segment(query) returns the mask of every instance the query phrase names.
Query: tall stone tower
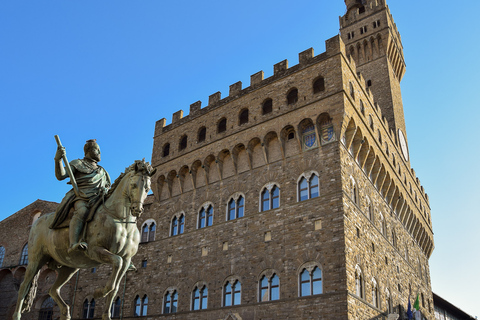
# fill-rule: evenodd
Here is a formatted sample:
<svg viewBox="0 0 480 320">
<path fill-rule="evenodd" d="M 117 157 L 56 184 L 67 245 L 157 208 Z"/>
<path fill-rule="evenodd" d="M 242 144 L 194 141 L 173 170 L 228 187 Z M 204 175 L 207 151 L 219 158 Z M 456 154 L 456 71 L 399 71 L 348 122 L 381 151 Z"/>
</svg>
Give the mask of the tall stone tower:
<svg viewBox="0 0 480 320">
<path fill-rule="evenodd" d="M 389 128 L 394 131 L 397 141 L 403 145 L 403 155 L 408 163 L 409 161 L 403 106 L 400 85 L 402 78 L 405 73 L 405 63 L 401 38 L 385 0 L 345 0 L 347 10 L 345 15 L 340 18 L 340 30 L 342 39 L 346 46 L 347 54 L 355 60 L 357 67 L 357 72 L 361 73 L 366 81 L 365 85 L 373 94 L 389 124 Z"/>
</svg>

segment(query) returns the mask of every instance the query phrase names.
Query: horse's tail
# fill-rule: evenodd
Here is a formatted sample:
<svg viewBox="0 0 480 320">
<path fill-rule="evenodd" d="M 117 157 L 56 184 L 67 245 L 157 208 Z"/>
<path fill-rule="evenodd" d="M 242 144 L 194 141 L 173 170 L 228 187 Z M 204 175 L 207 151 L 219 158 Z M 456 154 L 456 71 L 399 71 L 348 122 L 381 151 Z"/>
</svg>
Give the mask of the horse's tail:
<svg viewBox="0 0 480 320">
<path fill-rule="evenodd" d="M 38 286 L 38 279 L 40 275 L 40 272 L 37 272 L 37 273 L 34 277 L 31 283 L 26 296 L 25 297 L 24 302 L 22 306 L 22 311 L 20 312 L 24 313 L 29 312 L 32 306 L 35 299 L 36 294 Z"/>
</svg>

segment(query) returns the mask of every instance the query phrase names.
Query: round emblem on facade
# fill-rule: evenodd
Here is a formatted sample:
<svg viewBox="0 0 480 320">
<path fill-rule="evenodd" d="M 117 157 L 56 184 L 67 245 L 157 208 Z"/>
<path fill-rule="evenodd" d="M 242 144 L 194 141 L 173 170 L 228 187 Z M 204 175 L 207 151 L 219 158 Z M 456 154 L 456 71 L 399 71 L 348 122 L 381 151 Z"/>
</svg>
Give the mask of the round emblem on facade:
<svg viewBox="0 0 480 320">
<path fill-rule="evenodd" d="M 398 133 L 399 141 L 401 149 L 403 156 L 406 161 L 409 161 L 409 156 L 407 143 L 405 138 L 404 134 L 401 129 L 398 129 Z"/>
</svg>

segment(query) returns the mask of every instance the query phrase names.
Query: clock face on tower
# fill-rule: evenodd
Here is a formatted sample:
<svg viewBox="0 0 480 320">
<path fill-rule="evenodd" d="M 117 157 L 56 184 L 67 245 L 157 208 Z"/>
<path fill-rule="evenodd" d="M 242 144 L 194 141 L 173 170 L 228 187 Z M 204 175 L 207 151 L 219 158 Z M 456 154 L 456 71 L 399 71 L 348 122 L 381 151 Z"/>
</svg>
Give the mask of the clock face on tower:
<svg viewBox="0 0 480 320">
<path fill-rule="evenodd" d="M 409 161 L 408 147 L 407 144 L 404 134 L 401 129 L 398 129 L 398 133 L 399 141 L 401 149 L 403 156 L 406 161 Z"/>
</svg>

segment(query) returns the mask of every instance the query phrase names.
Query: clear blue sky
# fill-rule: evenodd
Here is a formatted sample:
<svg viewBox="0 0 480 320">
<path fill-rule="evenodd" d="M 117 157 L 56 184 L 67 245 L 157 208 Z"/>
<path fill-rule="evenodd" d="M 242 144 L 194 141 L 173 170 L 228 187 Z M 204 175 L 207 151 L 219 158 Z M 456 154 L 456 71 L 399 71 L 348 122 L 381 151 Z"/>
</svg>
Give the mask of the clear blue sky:
<svg viewBox="0 0 480 320">
<path fill-rule="evenodd" d="M 210 94 L 220 91 L 227 97 L 229 85 L 239 81 L 248 86 L 251 74 L 263 69 L 267 78 L 273 73 L 273 64 L 288 58 L 290 67 L 298 62 L 297 53 L 313 46 L 316 55 L 324 51 L 324 41 L 339 33 L 338 17 L 346 11 L 342 0 L 290 1 L 163 1 L 153 0 L 53 1 L 1 1 L 0 6 L 0 135 L 2 151 L 0 163 L 4 173 L 0 188 L 3 205 L 0 214 L 2 220 L 37 199 L 59 202 L 69 187 L 55 179 L 53 161 L 56 147 L 53 135 L 59 134 L 70 159 L 81 158 L 84 141 L 96 137 L 102 149 L 102 164 L 114 178 L 137 158 L 150 160 L 155 121 L 164 117 L 170 122 L 172 113 L 180 109 L 188 113 L 190 104 L 200 99 L 206 107 Z M 430 198 L 436 246 L 430 262 L 433 291 L 473 315 L 480 315 L 478 304 L 480 281 L 478 274 L 480 234 L 479 197 L 479 105 L 475 94 L 479 92 L 479 23 L 480 1 L 466 0 L 460 2 L 440 1 L 388 0 L 389 5 L 402 37 L 407 68 L 402 87 L 411 162 Z"/>
</svg>

